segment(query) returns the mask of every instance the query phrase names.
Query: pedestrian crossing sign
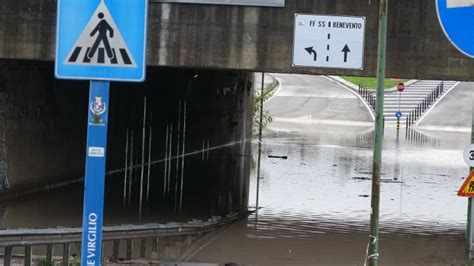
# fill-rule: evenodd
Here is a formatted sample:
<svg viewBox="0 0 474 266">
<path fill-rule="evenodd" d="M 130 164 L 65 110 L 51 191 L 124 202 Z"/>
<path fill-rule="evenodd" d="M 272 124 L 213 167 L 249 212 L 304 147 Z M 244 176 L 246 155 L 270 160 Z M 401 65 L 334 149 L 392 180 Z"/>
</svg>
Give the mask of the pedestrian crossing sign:
<svg viewBox="0 0 474 266">
<path fill-rule="evenodd" d="M 463 184 L 459 190 L 457 194 L 458 196 L 473 197 L 474 197 L 474 170 L 473 170 Z"/>
<path fill-rule="evenodd" d="M 80 0 L 58 0 L 57 23 L 57 32 L 55 74 L 56 78 L 65 79 L 102 80 L 113 81 L 135 81 L 139 82 L 145 80 L 146 50 L 147 0 Z"/>
</svg>

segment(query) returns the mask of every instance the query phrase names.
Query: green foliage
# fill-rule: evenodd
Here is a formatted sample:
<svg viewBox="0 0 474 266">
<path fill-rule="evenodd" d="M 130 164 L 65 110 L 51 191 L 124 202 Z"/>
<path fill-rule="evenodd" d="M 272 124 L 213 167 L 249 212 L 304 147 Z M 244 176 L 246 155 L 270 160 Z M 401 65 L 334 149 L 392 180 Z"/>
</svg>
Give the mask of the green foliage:
<svg viewBox="0 0 474 266">
<path fill-rule="evenodd" d="M 273 95 L 274 91 L 278 84 L 277 79 L 272 83 L 265 86 L 262 94 L 260 88 L 256 89 L 254 94 L 253 111 L 253 134 L 256 135 L 259 133 L 260 115 L 260 104 L 263 97 L 263 102 L 265 102 Z M 263 110 L 262 119 L 262 129 L 272 122 L 272 118 L 268 111 Z"/>
<path fill-rule="evenodd" d="M 364 77 L 346 76 L 342 76 L 340 77 L 354 84 L 363 86 L 364 87 L 368 89 L 375 90 L 377 86 L 377 79 L 373 77 Z M 384 86 L 386 90 L 395 86 L 399 83 L 401 82 L 403 83 L 407 81 L 406 79 L 385 79 L 385 84 Z"/>
<path fill-rule="evenodd" d="M 73 257 L 75 258 L 71 259 L 69 265 L 72 266 L 79 266 L 80 264 L 80 259 L 77 257 Z"/>
<path fill-rule="evenodd" d="M 37 265 L 42 266 L 53 266 L 53 264 L 52 263 L 47 261 L 46 257 L 44 257 L 40 259 L 39 260 Z"/>
</svg>

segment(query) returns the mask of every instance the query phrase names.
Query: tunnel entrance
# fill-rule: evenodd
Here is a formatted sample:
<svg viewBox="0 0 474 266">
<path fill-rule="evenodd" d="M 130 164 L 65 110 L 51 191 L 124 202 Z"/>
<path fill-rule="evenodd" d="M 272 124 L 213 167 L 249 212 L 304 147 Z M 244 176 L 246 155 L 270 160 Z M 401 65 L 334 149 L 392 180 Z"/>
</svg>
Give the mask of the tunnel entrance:
<svg viewBox="0 0 474 266">
<path fill-rule="evenodd" d="M 247 210 L 249 177 L 251 164 L 251 132 L 253 85 L 253 76 L 251 72 L 164 68 L 150 67 L 147 72 L 147 80 L 144 84 L 112 83 L 110 98 L 105 210 L 105 224 L 132 222 L 152 222 L 181 213 L 193 213 L 200 217 Z M 6 134 L 7 156 L 9 189 L 1 194 L 10 212 L 3 223 L 4 227 L 15 226 L 29 227 L 27 219 L 19 223 L 17 218 L 25 214 L 25 210 L 16 212 L 14 207 L 54 209 L 69 214 L 64 220 L 64 226 L 80 226 L 81 218 L 86 124 L 87 120 L 88 83 L 80 81 L 54 80 L 52 62 L 8 61 L 0 72 L 3 90 L 11 95 L 10 104 L 14 111 L 6 112 L 7 127 L 2 129 Z M 36 227 L 47 222 L 48 217 L 39 215 L 34 218 Z M 143 202 L 144 211 L 140 218 L 137 212 L 139 202 Z M 141 186 L 145 192 L 143 198 L 139 198 Z M 44 199 L 43 203 L 37 202 L 38 194 Z M 143 168 L 144 182 L 139 184 Z M 50 191 L 62 185 L 68 188 Z M 23 194 L 22 199 L 14 199 Z"/>
</svg>

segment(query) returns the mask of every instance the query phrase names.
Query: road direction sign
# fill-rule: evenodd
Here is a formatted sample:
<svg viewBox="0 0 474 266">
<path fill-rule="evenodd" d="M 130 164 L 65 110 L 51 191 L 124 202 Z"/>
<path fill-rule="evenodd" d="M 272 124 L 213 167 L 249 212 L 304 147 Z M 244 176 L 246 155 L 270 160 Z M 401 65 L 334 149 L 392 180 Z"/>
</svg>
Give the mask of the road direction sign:
<svg viewBox="0 0 474 266">
<path fill-rule="evenodd" d="M 436 3 L 438 18 L 442 28 L 445 34 L 452 44 L 460 51 L 469 57 L 474 58 L 474 14 L 474 0 L 436 0 Z"/>
<path fill-rule="evenodd" d="M 470 167 L 474 167 L 474 144 L 469 144 L 465 149 L 463 153 L 463 158 L 466 164 Z"/>
<path fill-rule="evenodd" d="M 365 17 L 339 16 L 313 15 L 307 14 L 295 14 L 293 57 L 293 66 L 300 67 L 342 68 L 343 69 L 355 69 L 359 70 L 363 69 L 365 28 L 366 21 Z"/>
<path fill-rule="evenodd" d="M 401 118 L 403 114 L 401 113 L 403 112 L 397 111 L 395 114 L 395 115 L 397 118 Z"/>
<path fill-rule="evenodd" d="M 471 171 L 470 175 L 468 177 L 463 184 L 456 195 L 461 196 L 473 197 L 474 195 L 474 171 Z"/>
<path fill-rule="evenodd" d="M 145 66 L 147 10 L 147 0 L 133 1 L 133 5 L 127 0 L 58 0 L 56 58 L 55 74 L 56 78 L 117 81 L 143 81 L 145 77 Z"/>
</svg>

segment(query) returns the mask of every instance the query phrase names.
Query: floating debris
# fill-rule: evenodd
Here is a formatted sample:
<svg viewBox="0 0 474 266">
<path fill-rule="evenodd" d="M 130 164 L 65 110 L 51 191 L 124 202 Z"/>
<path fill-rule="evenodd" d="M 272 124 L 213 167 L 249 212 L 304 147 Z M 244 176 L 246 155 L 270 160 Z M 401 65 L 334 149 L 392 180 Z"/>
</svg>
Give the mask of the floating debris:
<svg viewBox="0 0 474 266">
<path fill-rule="evenodd" d="M 285 159 L 285 160 L 288 159 L 288 156 L 282 156 L 268 155 L 268 158 L 272 158 Z"/>
</svg>

